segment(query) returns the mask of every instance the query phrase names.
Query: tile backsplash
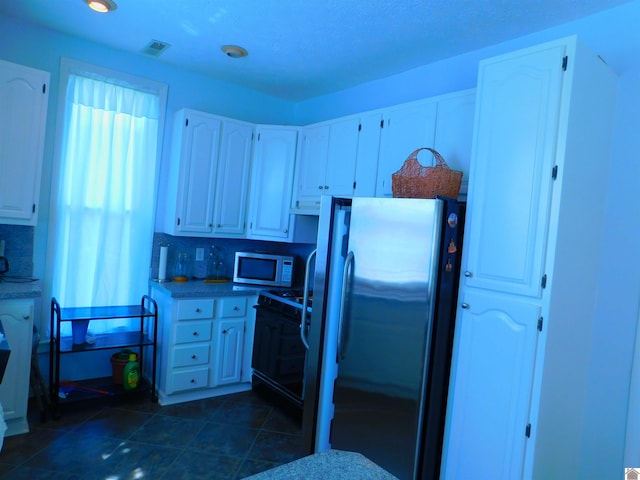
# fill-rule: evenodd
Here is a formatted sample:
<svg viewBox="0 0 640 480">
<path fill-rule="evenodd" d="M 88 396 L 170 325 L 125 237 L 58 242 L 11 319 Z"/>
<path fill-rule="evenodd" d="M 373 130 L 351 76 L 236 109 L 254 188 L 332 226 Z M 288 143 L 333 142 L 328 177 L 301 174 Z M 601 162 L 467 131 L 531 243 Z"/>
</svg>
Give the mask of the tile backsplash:
<svg viewBox="0 0 640 480">
<path fill-rule="evenodd" d="M 5 248 L 4 255 L 7 259 L 9 263 L 9 270 L 8 275 L 23 276 L 29 277 L 33 275 L 33 259 L 34 237 L 34 227 L 30 226 L 24 226 L 0 224 L 0 240 L 5 240 Z"/>
<path fill-rule="evenodd" d="M 233 264 L 236 251 L 262 252 L 294 256 L 295 260 L 294 273 L 294 285 L 301 286 L 304 281 L 303 277 L 306 258 L 316 246 L 312 244 L 296 244 L 238 239 L 179 237 L 157 232 L 154 235 L 150 276 L 151 280 L 158 277 L 160 250 L 160 245 L 169 244 L 167 260 L 167 278 L 171 278 L 178 253 L 187 253 L 189 260 L 189 276 L 196 279 L 203 279 L 206 275 L 206 264 L 210 246 L 215 245 L 219 249 L 227 276 L 231 278 L 233 274 Z M 204 260 L 196 261 L 196 248 L 204 248 Z"/>
</svg>

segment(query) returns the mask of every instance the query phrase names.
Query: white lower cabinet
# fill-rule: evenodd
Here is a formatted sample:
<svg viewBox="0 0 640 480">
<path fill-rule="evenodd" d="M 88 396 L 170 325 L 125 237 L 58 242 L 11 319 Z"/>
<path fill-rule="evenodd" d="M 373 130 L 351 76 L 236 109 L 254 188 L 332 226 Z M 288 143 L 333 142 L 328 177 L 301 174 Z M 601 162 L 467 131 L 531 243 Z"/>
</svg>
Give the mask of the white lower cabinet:
<svg viewBox="0 0 640 480">
<path fill-rule="evenodd" d="M 152 296 L 158 302 L 159 320 L 159 363 L 158 396 L 160 404 L 167 405 L 251 389 L 250 370 L 255 319 L 255 310 L 251 307 L 257 300 L 255 295 L 247 295 L 207 298 L 174 299 L 163 288 L 152 288 Z"/>
<path fill-rule="evenodd" d="M 453 370 L 459 373 L 452 380 L 450 387 L 452 401 L 448 408 L 453 411 L 465 412 L 450 419 L 449 432 L 451 438 L 456 438 L 455 444 L 450 445 L 446 463 L 443 467 L 443 478 L 474 478 L 474 470 L 483 472 L 482 478 L 494 478 L 517 479 L 522 477 L 524 452 L 526 444 L 526 426 L 528 421 L 532 384 L 532 376 L 524 372 L 533 372 L 538 332 L 537 327 L 541 309 L 537 303 L 492 293 L 466 291 L 464 298 L 464 304 L 457 318 L 456 351 L 465 353 L 454 358 Z"/>
<path fill-rule="evenodd" d="M 7 425 L 6 436 L 27 433 L 29 429 L 27 414 L 32 344 L 34 304 L 34 299 L 21 299 L 17 300 L 6 300 L 0 301 L 0 320 L 11 351 L 4 377 L 0 386 L 0 403 L 4 411 L 4 420 Z"/>
</svg>

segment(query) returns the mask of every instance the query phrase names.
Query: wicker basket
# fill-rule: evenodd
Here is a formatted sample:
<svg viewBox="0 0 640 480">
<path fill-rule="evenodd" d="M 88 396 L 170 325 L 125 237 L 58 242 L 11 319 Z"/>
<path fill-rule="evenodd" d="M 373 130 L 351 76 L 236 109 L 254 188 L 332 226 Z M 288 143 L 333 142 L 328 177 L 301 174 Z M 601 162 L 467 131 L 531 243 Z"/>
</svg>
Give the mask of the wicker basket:
<svg viewBox="0 0 640 480">
<path fill-rule="evenodd" d="M 392 174 L 392 189 L 393 197 L 400 198 L 434 198 L 439 195 L 454 198 L 458 197 L 463 173 L 449 168 L 442 156 L 436 150 L 429 148 L 419 148 L 411 153 L 400 170 Z M 427 167 L 421 165 L 417 159 L 417 154 L 423 150 L 431 151 L 436 160 L 436 165 Z"/>
</svg>

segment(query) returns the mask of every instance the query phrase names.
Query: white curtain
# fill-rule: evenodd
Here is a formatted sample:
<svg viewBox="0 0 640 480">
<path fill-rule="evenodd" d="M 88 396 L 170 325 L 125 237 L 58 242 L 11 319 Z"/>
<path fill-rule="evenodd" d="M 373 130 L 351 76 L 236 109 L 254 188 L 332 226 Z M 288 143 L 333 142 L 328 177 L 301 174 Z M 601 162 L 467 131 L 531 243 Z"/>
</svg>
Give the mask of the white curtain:
<svg viewBox="0 0 640 480">
<path fill-rule="evenodd" d="M 71 74 L 68 82 L 65 113 L 65 129 L 62 147 L 56 218 L 52 293 L 63 307 L 138 304 L 146 291 L 152 246 L 156 159 L 160 103 L 158 95 L 92 78 Z M 118 328 L 126 328 L 128 320 L 91 322 L 89 328 L 93 334 Z M 62 335 L 70 335 L 69 324 L 63 323 Z"/>
</svg>

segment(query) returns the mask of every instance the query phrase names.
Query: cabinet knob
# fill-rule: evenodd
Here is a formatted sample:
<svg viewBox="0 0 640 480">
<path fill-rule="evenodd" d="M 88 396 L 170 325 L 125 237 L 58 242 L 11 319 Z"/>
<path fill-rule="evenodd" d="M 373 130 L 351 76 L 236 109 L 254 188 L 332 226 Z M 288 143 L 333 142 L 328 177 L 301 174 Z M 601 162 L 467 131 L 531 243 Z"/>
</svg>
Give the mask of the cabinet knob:
<svg viewBox="0 0 640 480">
<path fill-rule="evenodd" d="M 30 315 L 26 314 L 27 315 L 23 315 L 23 319 L 25 320 L 29 320 L 30 319 Z"/>
<path fill-rule="evenodd" d="M 197 360 L 197 355 L 193 354 L 192 354 L 191 358 L 195 360 L 196 358 Z"/>
<path fill-rule="evenodd" d="M 324 186 L 320 185 L 319 184 L 318 189 L 322 190 L 324 188 L 322 187 Z"/>
<path fill-rule="evenodd" d="M 190 381 L 191 384 L 195 384 L 196 382 L 196 380 L 192 378 Z"/>
<path fill-rule="evenodd" d="M 470 308 L 469 304 L 465 303 L 462 303 L 461 306 L 462 309 L 468 309 Z"/>
<path fill-rule="evenodd" d="M 208 226 L 210 227 L 208 228 L 212 228 L 213 226 L 214 225 L 210 223 Z"/>
<path fill-rule="evenodd" d="M 217 224 L 217 228 L 222 228 L 222 224 Z"/>
<path fill-rule="evenodd" d="M 473 276 L 472 272 L 468 271 L 465 271 L 464 274 L 465 277 L 470 278 Z"/>
<path fill-rule="evenodd" d="M 226 329 L 222 331 L 223 334 L 227 334 L 228 330 L 227 331 Z"/>
<path fill-rule="evenodd" d="M 234 306 L 233 309 L 235 311 L 239 311 L 239 307 L 238 306 Z"/>
<path fill-rule="evenodd" d="M 200 334 L 196 331 L 194 331 L 193 334 L 193 336 L 197 336 Z"/>
<path fill-rule="evenodd" d="M 329 188 L 329 186 L 325 185 L 324 188 L 326 190 L 330 189 Z"/>
<path fill-rule="evenodd" d="M 283 232 L 285 234 L 289 233 L 288 232 L 288 229 L 284 229 Z"/>
<path fill-rule="evenodd" d="M 196 308 L 195 311 L 196 313 L 200 313 L 201 311 L 201 309 L 200 308 Z"/>
</svg>

